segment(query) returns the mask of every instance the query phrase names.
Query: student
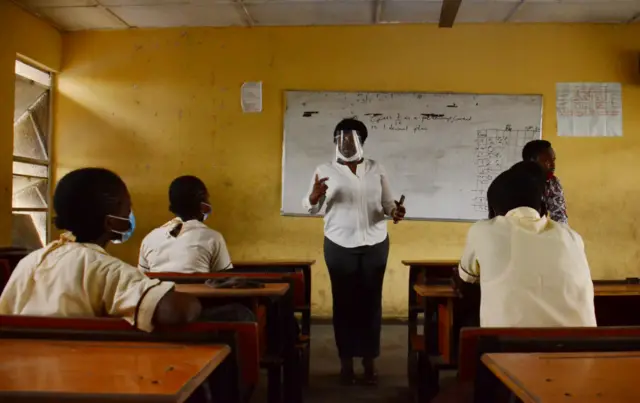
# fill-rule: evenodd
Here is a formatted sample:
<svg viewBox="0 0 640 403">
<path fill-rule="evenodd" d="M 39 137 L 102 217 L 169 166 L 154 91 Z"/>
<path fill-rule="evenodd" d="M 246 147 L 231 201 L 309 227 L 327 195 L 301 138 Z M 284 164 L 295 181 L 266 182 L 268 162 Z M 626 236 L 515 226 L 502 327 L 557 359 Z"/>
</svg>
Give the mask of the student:
<svg viewBox="0 0 640 403">
<path fill-rule="evenodd" d="M 57 316 L 66 317 L 93 317 L 106 316 L 123 318 L 141 330 L 150 331 L 157 325 L 179 324 L 194 321 L 201 314 L 201 306 L 198 300 L 192 296 L 174 291 L 174 284 L 147 278 L 135 268 L 108 254 L 105 249 L 108 243 L 121 243 L 127 241 L 136 227 L 127 186 L 117 175 L 107 170 L 98 168 L 86 168 L 71 172 L 60 180 L 54 195 L 55 224 L 59 229 L 70 231 L 58 240 L 26 256 L 18 265 L 12 274 L 0 298 L 0 314 L 9 315 Z"/>
<path fill-rule="evenodd" d="M 522 152 L 523 161 L 532 161 L 538 163 L 543 169 L 546 176 L 546 181 L 544 197 L 547 210 L 551 219 L 557 222 L 568 224 L 568 216 L 567 216 L 565 199 L 562 187 L 559 180 L 555 175 L 555 164 L 556 156 L 550 142 L 543 140 L 533 140 L 526 144 Z"/>
<path fill-rule="evenodd" d="M 544 171 L 534 162 L 522 162 L 497 177 L 490 187 L 487 195 L 490 208 L 496 216 L 492 219 L 477 222 L 469 229 L 466 246 L 459 266 L 459 275 L 464 282 L 479 282 L 481 289 L 480 323 L 482 327 L 565 327 L 596 326 L 593 285 L 582 239 L 577 233 L 564 224 L 557 223 L 540 214 L 545 183 Z"/>
<path fill-rule="evenodd" d="M 211 213 L 212 209 L 207 188 L 201 180 L 193 176 L 183 176 L 174 180 L 171 184 L 169 190 L 170 211 L 176 215 L 174 219 L 154 230 L 146 236 L 142 243 L 139 259 L 139 269 L 145 272 L 162 272 L 205 273 L 222 271 L 231 269 L 232 265 L 223 236 L 203 223 Z"/>
</svg>

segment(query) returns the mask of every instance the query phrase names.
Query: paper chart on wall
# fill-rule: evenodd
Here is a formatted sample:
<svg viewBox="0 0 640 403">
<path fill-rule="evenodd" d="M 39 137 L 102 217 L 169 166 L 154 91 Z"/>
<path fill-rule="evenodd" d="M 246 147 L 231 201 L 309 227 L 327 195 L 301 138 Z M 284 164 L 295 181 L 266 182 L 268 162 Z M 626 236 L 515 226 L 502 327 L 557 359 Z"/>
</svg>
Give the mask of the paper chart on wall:
<svg viewBox="0 0 640 403">
<path fill-rule="evenodd" d="M 241 88 L 241 103 L 242 109 L 244 113 L 258 113 L 262 111 L 262 82 L 245 82 Z"/>
<path fill-rule="evenodd" d="M 622 112 L 621 85 L 617 83 L 557 83 L 556 90 L 557 125 L 559 136 L 586 137 L 611 137 L 622 136 Z"/>
</svg>

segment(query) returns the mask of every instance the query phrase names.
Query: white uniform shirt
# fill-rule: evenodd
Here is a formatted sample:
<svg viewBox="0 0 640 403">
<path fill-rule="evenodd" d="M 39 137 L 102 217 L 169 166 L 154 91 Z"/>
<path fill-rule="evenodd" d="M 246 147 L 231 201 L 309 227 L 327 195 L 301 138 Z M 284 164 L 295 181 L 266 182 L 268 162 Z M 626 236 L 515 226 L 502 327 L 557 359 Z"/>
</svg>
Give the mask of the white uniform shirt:
<svg viewBox="0 0 640 403">
<path fill-rule="evenodd" d="M 510 211 L 506 216 L 477 222 L 470 228 L 466 246 L 460 263 L 459 272 L 462 279 L 467 282 L 476 282 L 479 278 L 481 289 L 481 302 L 480 319 L 482 327 L 587 327 L 596 326 L 593 285 L 582 238 L 565 224 L 560 224 L 540 215 L 534 209 L 522 207 Z"/>
<path fill-rule="evenodd" d="M 231 260 L 223 236 L 196 219 L 184 222 L 177 218 L 150 232 L 142 242 L 139 259 L 139 269 L 145 272 L 207 273 L 226 270 L 232 268 Z M 178 224 L 183 224 L 180 231 L 175 238 L 170 233 Z"/>
<path fill-rule="evenodd" d="M 387 236 L 387 223 L 385 215 L 390 216 L 395 208 L 394 200 L 384 168 L 374 160 L 366 160 L 357 165 L 355 176 L 348 166 L 334 162 L 321 165 L 317 167 L 312 178 L 310 190 L 303 200 L 303 206 L 312 214 L 317 214 L 325 207 L 324 226 L 325 236 L 334 243 L 346 248 L 352 248 L 367 245 L 373 245 L 383 242 Z M 319 179 L 330 178 L 325 182 L 328 187 L 325 199 L 321 199 L 315 207 L 310 204 L 309 199 L 315 180 L 315 174 Z"/>
<path fill-rule="evenodd" d="M 13 272 L 0 298 L 0 315 L 58 316 L 63 317 L 100 317 L 104 316 L 121 317 L 141 330 L 149 331 L 153 329 L 152 321 L 156 306 L 164 295 L 174 287 L 173 283 L 147 278 L 134 267 L 110 255 L 102 248 L 94 244 L 82 244 L 60 239 L 30 254 L 21 260 Z"/>
</svg>

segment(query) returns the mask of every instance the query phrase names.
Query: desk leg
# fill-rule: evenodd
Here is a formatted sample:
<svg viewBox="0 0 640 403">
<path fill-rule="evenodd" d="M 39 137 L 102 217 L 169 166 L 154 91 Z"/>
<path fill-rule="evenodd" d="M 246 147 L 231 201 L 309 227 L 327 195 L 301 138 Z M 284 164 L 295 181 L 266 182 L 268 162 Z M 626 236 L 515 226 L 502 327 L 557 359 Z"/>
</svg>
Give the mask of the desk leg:
<svg viewBox="0 0 640 403">
<path fill-rule="evenodd" d="M 294 319 L 293 289 L 291 287 L 286 295 L 281 299 L 280 306 L 280 322 L 282 338 L 283 356 L 283 377 L 284 399 L 284 403 L 301 403 L 303 399 L 302 394 L 302 384 L 300 374 L 299 356 L 296 351 L 297 336 L 295 332 Z"/>
<path fill-rule="evenodd" d="M 280 331 L 281 327 L 280 308 L 277 300 L 267 299 L 267 322 L 266 327 L 267 337 L 266 356 L 271 359 L 278 360 L 282 357 L 282 341 Z M 269 362 L 267 367 L 268 387 L 268 403 L 282 403 L 282 368 L 280 363 Z"/>
<path fill-rule="evenodd" d="M 423 329 L 424 351 L 419 360 L 418 369 L 419 373 L 417 389 L 419 401 L 428 401 L 434 397 L 438 390 L 438 384 L 437 373 L 434 369 L 430 357 L 434 350 L 432 337 L 433 331 L 433 324 L 432 317 L 433 313 L 432 304 L 435 309 L 438 303 L 433 304 L 434 299 L 425 297 L 423 300 L 423 308 L 424 314 Z M 436 351 L 438 343 L 436 339 L 435 346 Z"/>
</svg>

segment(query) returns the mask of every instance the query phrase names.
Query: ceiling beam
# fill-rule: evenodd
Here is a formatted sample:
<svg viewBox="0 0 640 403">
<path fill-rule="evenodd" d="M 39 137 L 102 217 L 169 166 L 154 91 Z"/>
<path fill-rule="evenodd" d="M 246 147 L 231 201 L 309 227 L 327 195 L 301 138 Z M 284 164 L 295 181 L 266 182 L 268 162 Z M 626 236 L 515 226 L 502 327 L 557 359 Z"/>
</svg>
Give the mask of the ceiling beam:
<svg viewBox="0 0 640 403">
<path fill-rule="evenodd" d="M 462 0 L 444 0 L 442 4 L 439 22 L 439 28 L 449 28 L 453 27 L 454 22 L 457 16 L 458 11 Z"/>
<path fill-rule="evenodd" d="M 243 0 L 234 0 L 236 4 L 240 9 L 243 15 L 243 17 L 246 26 L 251 27 L 255 26 L 255 21 L 249 12 Z"/>
<path fill-rule="evenodd" d="M 375 24 L 379 24 L 382 20 L 383 9 L 384 3 L 385 0 L 376 0 L 375 5 L 374 19 L 373 23 Z"/>
<path fill-rule="evenodd" d="M 527 0 L 520 0 L 513 8 L 505 18 L 503 22 L 510 22 L 513 17 L 517 14 Z"/>
</svg>

